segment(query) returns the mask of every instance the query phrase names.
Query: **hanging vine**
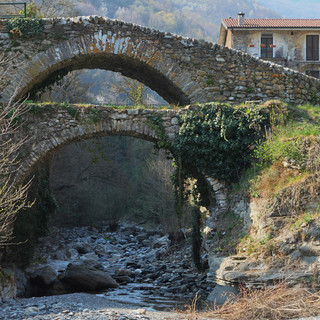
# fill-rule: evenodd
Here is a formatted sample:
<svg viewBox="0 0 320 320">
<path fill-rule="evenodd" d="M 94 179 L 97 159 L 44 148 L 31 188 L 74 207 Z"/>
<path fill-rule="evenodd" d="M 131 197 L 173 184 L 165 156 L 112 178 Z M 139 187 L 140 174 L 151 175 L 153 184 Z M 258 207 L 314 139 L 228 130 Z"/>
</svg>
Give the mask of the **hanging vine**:
<svg viewBox="0 0 320 320">
<path fill-rule="evenodd" d="M 253 157 L 253 151 L 258 141 L 263 135 L 265 131 L 265 127 L 269 125 L 269 116 L 265 108 L 258 106 L 243 106 L 233 107 L 227 104 L 217 103 L 212 103 L 199 106 L 195 109 L 183 114 L 180 118 L 180 127 L 179 132 L 173 141 L 169 139 L 165 131 L 161 117 L 157 116 L 149 118 L 148 124 L 156 133 L 158 140 L 156 147 L 170 152 L 174 160 L 175 170 L 172 179 L 175 191 L 176 201 L 176 211 L 179 217 L 181 217 L 183 204 L 188 195 L 184 182 L 189 178 L 197 178 L 200 176 L 210 176 L 221 181 L 225 181 L 228 185 L 237 182 L 243 170 L 251 164 Z"/>
</svg>

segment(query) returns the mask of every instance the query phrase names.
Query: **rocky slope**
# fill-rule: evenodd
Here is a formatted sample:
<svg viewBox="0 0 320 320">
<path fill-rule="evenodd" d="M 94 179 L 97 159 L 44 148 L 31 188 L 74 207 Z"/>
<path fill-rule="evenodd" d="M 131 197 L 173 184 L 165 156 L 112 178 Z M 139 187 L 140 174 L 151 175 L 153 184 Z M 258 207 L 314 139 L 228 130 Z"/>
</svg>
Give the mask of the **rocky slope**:
<svg viewBox="0 0 320 320">
<path fill-rule="evenodd" d="M 228 207 L 221 210 L 216 209 L 212 211 L 207 228 L 207 239 L 206 243 L 209 254 L 209 262 L 210 270 L 207 277 L 223 286 L 243 284 L 245 286 L 259 288 L 283 281 L 295 286 L 301 286 L 313 289 L 318 289 L 320 284 L 319 269 L 320 265 L 320 226 L 319 222 L 320 208 L 320 183 L 319 166 L 320 142 L 319 107 L 307 105 L 288 109 L 293 120 L 282 127 L 278 126 L 260 148 L 260 155 L 266 163 L 264 169 L 259 171 L 251 182 L 250 193 L 248 184 L 241 190 L 226 191 L 228 195 Z M 216 288 L 210 296 L 214 299 Z"/>
</svg>

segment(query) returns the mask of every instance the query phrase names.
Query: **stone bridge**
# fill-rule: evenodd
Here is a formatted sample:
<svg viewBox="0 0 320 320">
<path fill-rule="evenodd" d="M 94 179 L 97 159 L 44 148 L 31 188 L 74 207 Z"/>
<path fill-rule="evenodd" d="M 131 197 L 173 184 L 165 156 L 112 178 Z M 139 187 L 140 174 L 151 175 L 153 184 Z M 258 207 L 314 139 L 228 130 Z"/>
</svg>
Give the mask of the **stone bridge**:
<svg viewBox="0 0 320 320">
<path fill-rule="evenodd" d="M 23 178 L 33 170 L 36 164 L 50 152 L 59 147 L 72 142 L 92 138 L 97 136 L 116 135 L 122 135 L 135 137 L 153 142 L 158 140 L 155 133 L 151 128 L 150 124 L 152 118 L 158 116 L 162 118 L 163 122 L 163 126 L 168 136 L 172 139 L 174 138 L 179 129 L 179 122 L 178 117 L 181 113 L 186 112 L 189 108 L 169 109 L 117 109 L 109 107 L 96 106 L 47 104 L 31 104 L 27 106 L 28 112 L 25 112 L 22 117 L 21 124 L 14 138 L 18 141 L 26 137 L 27 139 L 19 153 L 22 160 L 19 176 Z"/>
<path fill-rule="evenodd" d="M 266 100 L 276 98 L 295 103 L 314 101 L 318 98 L 320 90 L 319 81 L 297 72 L 253 57 L 247 54 L 204 41 L 186 38 L 124 22 L 111 20 L 95 16 L 86 17 L 44 19 L 39 33 L 26 39 L 18 30 L 9 32 L 6 21 L 0 20 L 0 51 L 13 59 L 12 63 L 0 66 L 2 74 L 6 68 L 6 83 L 2 84 L 1 101 L 6 102 L 12 97 L 22 98 L 56 79 L 57 75 L 79 69 L 102 69 L 120 72 L 124 75 L 140 81 L 155 91 L 167 101 L 173 104 L 186 105 L 190 103 L 217 101 L 241 102 L 245 100 Z"/>
<path fill-rule="evenodd" d="M 162 119 L 162 125 L 166 133 L 170 139 L 174 139 L 179 130 L 179 117 L 193 107 L 169 109 L 117 109 L 109 107 L 81 105 L 37 104 L 32 104 L 28 106 L 29 111 L 24 113 L 21 120 L 21 124 L 12 139 L 19 141 L 26 138 L 26 141 L 19 150 L 19 158 L 21 159 L 20 168 L 17 174 L 20 181 L 26 178 L 40 162 L 56 149 L 72 142 L 82 140 L 93 138 L 98 136 L 115 135 L 121 135 L 135 137 L 153 142 L 158 140 L 156 134 L 150 125 L 155 117 Z M 207 178 L 208 183 L 212 186 L 217 207 L 221 209 L 226 208 L 226 196 L 223 186 L 217 181 L 211 178 Z"/>
</svg>

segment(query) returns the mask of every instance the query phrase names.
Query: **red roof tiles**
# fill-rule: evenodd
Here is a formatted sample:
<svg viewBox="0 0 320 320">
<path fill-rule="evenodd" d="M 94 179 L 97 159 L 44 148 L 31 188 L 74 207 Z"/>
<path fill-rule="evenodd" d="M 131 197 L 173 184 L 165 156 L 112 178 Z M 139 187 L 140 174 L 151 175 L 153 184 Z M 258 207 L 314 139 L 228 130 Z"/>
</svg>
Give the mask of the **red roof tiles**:
<svg viewBox="0 0 320 320">
<path fill-rule="evenodd" d="M 243 25 L 238 25 L 238 19 L 230 18 L 226 19 L 223 19 L 224 24 L 229 28 L 320 28 L 320 19 L 245 19 Z"/>
</svg>

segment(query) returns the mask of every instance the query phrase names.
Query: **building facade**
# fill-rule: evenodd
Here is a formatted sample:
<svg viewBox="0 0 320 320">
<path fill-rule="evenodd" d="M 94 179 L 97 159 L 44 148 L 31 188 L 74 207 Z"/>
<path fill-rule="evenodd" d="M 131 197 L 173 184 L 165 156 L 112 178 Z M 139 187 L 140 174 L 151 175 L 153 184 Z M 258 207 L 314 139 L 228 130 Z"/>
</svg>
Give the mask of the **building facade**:
<svg viewBox="0 0 320 320">
<path fill-rule="evenodd" d="M 244 13 L 239 13 L 237 19 L 233 18 L 222 19 L 219 40 L 218 44 L 231 48 L 243 51 L 249 54 L 299 71 L 319 79 L 320 73 L 319 47 L 320 25 L 320 19 L 245 19 Z"/>
</svg>

